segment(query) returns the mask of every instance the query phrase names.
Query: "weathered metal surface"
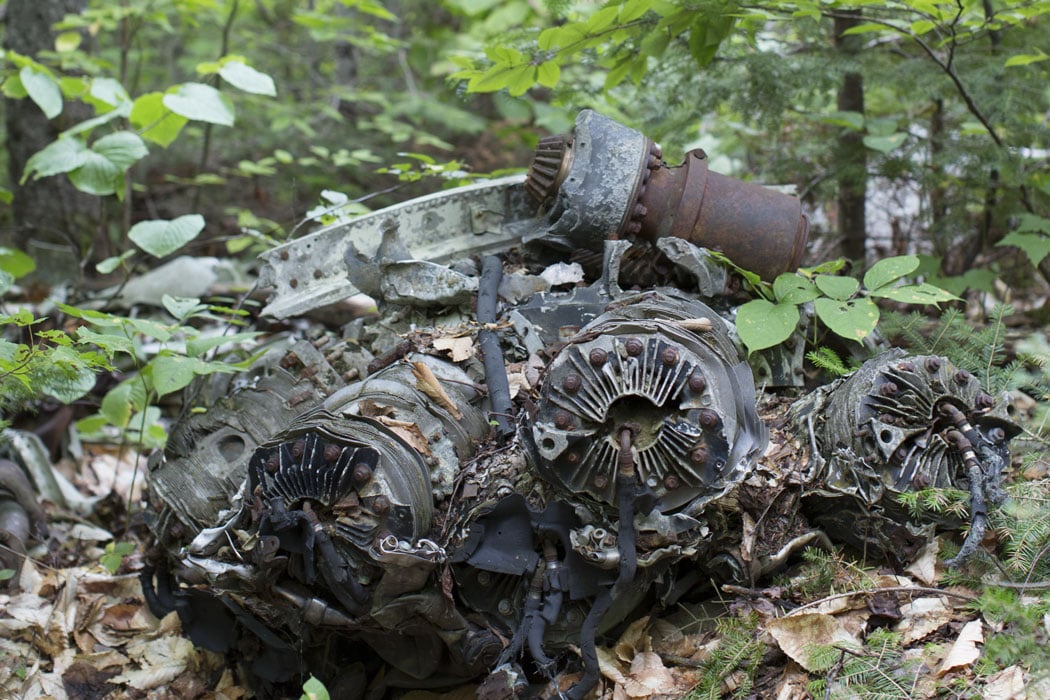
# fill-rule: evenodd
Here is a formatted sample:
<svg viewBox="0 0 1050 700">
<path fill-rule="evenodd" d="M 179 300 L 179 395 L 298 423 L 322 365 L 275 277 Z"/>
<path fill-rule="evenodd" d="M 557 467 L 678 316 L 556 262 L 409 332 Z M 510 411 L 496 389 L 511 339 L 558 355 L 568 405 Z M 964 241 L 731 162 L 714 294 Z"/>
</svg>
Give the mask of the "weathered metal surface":
<svg viewBox="0 0 1050 700">
<path fill-rule="evenodd" d="M 559 150 L 554 142 L 547 142 L 537 151 L 526 187 L 548 206 L 546 232 L 537 242 L 568 250 L 576 248 L 597 251 L 604 239 L 633 238 L 652 241 L 672 235 L 723 253 L 737 264 L 769 280 L 800 265 L 808 236 L 808 221 L 798 199 L 773 190 L 708 171 L 706 155 L 701 149 L 688 153 L 682 166 L 669 167 L 661 162 L 661 149 L 640 133 L 587 109 L 578 116 L 571 138 L 565 137 Z M 562 160 L 558 167 L 551 162 L 560 153 Z"/>
<path fill-rule="evenodd" d="M 509 176 L 436 193 L 391 206 L 347 222 L 333 225 L 275 248 L 261 255 L 260 286 L 272 289 L 272 296 L 262 313 L 279 318 L 300 315 L 312 309 L 344 299 L 358 292 L 348 279 L 344 257 L 350 244 L 371 258 L 379 245 L 384 222 L 393 218 L 400 228 L 402 240 L 415 258 L 442 262 L 457 257 L 512 247 L 531 229 L 536 208 L 523 189 L 524 176 Z"/>
<path fill-rule="evenodd" d="M 660 498 L 658 509 L 666 513 L 689 503 L 689 510 L 698 510 L 736 483 L 749 468 L 749 458 L 765 449 L 766 432 L 755 412 L 754 383 L 748 366 L 740 359 L 720 317 L 711 308 L 692 300 L 649 292 L 615 299 L 614 308 L 585 325 L 550 364 L 542 388 L 542 400 L 529 432 L 542 459 L 539 466 L 548 478 L 574 494 L 585 493 L 608 504 L 615 503 L 616 467 L 621 457 L 618 436 L 625 427 L 633 433 L 633 457 L 642 483 Z"/>
</svg>

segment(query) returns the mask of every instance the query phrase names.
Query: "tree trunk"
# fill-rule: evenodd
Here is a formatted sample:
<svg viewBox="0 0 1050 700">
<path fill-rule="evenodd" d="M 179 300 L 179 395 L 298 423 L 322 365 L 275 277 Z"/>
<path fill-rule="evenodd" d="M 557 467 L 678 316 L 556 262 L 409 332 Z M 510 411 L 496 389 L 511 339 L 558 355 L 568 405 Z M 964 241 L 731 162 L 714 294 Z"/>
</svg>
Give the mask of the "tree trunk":
<svg viewBox="0 0 1050 700">
<path fill-rule="evenodd" d="M 6 242 L 37 257 L 39 270 L 65 275 L 69 273 L 69 264 L 76 265 L 79 255 L 77 244 L 90 241 L 91 228 L 84 228 L 85 207 L 92 204 L 91 199 L 77 192 L 64 175 L 18 184 L 29 158 L 56 138 L 60 129 L 71 124 L 57 124 L 48 120 L 32 99 L 6 99 L 4 108 L 7 134 L 8 166 L 14 197 L 12 204 L 13 229 L 5 234 Z M 9 0 L 6 9 L 5 48 L 31 57 L 43 50 L 54 50 L 54 36 L 52 26 L 67 14 L 81 12 L 86 6 L 86 0 Z M 60 252 L 65 260 L 57 269 L 49 258 L 48 252 Z M 62 123 L 65 114 L 55 119 Z"/>
<path fill-rule="evenodd" d="M 866 216 L 867 156 L 861 131 L 845 128 L 838 135 L 835 152 L 835 167 L 838 191 L 837 201 L 838 215 L 838 230 L 842 244 L 843 255 L 850 260 L 864 261 L 866 248 Z M 844 12 L 834 20 L 834 42 L 837 52 L 847 61 L 852 62 L 861 48 L 859 36 L 842 36 L 846 30 L 861 23 L 861 14 L 859 10 Z M 837 95 L 837 110 L 864 113 L 864 91 L 862 74 L 850 71 L 844 74 Z"/>
</svg>

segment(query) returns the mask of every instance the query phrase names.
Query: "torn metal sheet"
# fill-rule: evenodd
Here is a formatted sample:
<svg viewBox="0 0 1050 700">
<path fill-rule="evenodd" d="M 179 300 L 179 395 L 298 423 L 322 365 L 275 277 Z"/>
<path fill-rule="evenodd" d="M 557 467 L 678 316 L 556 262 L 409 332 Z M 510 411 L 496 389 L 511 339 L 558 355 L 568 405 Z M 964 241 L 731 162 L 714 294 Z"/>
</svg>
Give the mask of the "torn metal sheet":
<svg viewBox="0 0 1050 700">
<path fill-rule="evenodd" d="M 535 227 L 535 206 L 523 189 L 524 176 L 510 176 L 435 193 L 394 205 L 347 222 L 333 225 L 275 248 L 261 255 L 263 262 L 259 280 L 260 286 L 274 291 L 262 313 L 278 318 L 299 315 L 321 306 L 339 301 L 357 292 L 348 277 L 344 257 L 351 243 L 366 256 L 374 255 L 381 239 L 383 223 L 391 218 L 397 221 L 403 243 L 417 259 L 444 262 L 453 258 L 509 248 L 519 243 L 524 235 Z"/>
</svg>

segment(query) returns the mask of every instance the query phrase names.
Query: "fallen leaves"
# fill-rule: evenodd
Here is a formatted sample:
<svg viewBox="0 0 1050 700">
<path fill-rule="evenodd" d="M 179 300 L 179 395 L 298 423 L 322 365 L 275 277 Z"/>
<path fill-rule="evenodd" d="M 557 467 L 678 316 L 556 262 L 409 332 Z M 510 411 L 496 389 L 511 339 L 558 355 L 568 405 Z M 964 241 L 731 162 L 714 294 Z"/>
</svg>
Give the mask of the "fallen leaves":
<svg viewBox="0 0 1050 700">
<path fill-rule="evenodd" d="M 939 677 L 953 671 L 971 666 L 980 656 L 979 645 L 984 642 L 982 621 L 974 620 L 967 623 L 962 629 L 937 673 Z"/>
</svg>

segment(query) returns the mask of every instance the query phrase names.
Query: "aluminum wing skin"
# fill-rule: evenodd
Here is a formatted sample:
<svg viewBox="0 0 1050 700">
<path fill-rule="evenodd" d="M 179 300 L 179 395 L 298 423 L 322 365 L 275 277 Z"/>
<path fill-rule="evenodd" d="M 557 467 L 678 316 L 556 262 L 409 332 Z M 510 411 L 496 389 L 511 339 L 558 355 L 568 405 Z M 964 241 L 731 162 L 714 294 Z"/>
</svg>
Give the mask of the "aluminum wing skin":
<svg viewBox="0 0 1050 700">
<path fill-rule="evenodd" d="M 286 318 L 347 298 L 358 291 L 349 280 L 344 256 L 351 243 L 364 255 L 373 255 L 379 246 L 383 226 L 397 225 L 400 240 L 407 246 L 414 258 L 442 262 L 468 255 L 509 248 L 518 244 L 527 233 L 542 225 L 535 217 L 537 207 L 524 190 L 525 175 L 516 175 L 477 183 L 420 197 L 379 210 L 345 223 L 335 224 L 277 247 L 261 255 L 264 264 L 260 273 L 260 285 L 274 291 L 262 313 L 277 318 Z"/>
</svg>

